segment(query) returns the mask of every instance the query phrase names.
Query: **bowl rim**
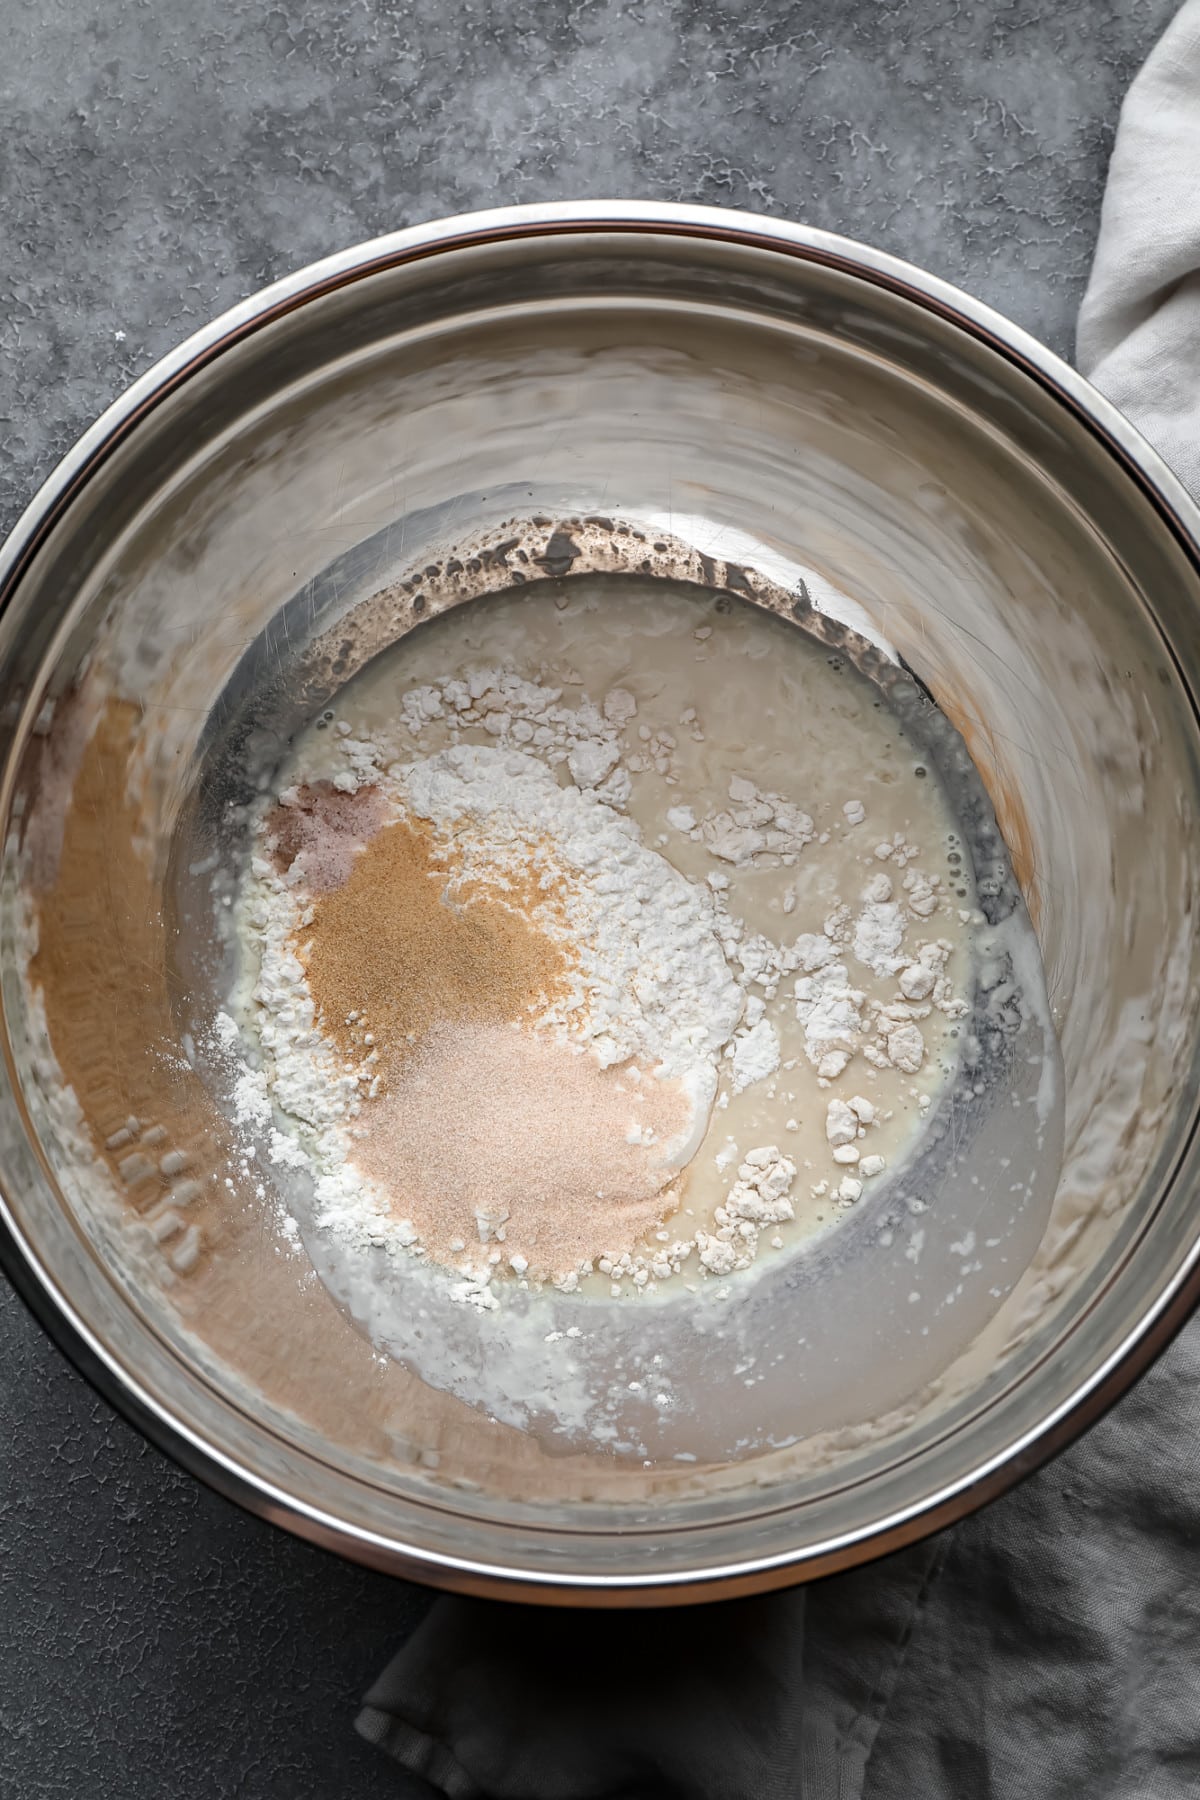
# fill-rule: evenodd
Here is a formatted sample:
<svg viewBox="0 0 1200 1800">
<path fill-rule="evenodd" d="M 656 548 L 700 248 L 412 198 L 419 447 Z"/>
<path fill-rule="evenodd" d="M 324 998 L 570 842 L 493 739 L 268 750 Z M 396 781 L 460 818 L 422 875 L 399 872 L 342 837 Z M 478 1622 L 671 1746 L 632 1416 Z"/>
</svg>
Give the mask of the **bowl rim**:
<svg viewBox="0 0 1200 1800">
<path fill-rule="evenodd" d="M 441 1552 L 353 1524 L 288 1492 L 205 1439 L 170 1410 L 94 1334 L 25 1238 L 4 1192 L 0 1188 L 0 1268 L 53 1341 L 105 1400 L 186 1470 L 245 1509 L 329 1550 L 394 1574 L 483 1595 L 555 1604 L 640 1605 L 708 1601 L 816 1578 L 873 1560 L 956 1522 L 1003 1493 L 1074 1441 L 1128 1390 L 1169 1344 L 1200 1303 L 1200 1234 L 1162 1290 L 1096 1370 L 1083 1377 L 1057 1407 L 980 1464 L 867 1528 L 833 1536 L 808 1548 L 665 1572 L 600 1574 L 526 1567 Z M 887 252 L 814 227 L 732 209 L 615 199 L 504 207 L 425 222 L 360 243 L 297 270 L 235 305 L 165 354 L 123 392 L 77 440 L 36 492 L 0 549 L 0 612 L 6 609 L 41 544 L 111 453 L 170 394 L 226 350 L 293 310 L 372 275 L 448 251 L 521 238 L 601 232 L 696 238 L 771 251 L 837 270 L 911 300 L 1019 368 L 1084 425 L 1140 488 L 1193 563 L 1200 569 L 1200 509 L 1155 450 L 1103 394 L 1033 336 L 966 292 Z M 19 1091 L 5 1043 L 8 1078 Z"/>
</svg>

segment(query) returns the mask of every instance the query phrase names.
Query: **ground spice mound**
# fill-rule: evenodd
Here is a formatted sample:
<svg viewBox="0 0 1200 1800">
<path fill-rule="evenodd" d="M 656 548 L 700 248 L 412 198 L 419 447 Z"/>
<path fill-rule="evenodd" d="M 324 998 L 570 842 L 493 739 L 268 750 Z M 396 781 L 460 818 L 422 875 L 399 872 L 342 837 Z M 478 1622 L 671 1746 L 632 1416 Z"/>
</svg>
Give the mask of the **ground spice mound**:
<svg viewBox="0 0 1200 1800">
<path fill-rule="evenodd" d="M 619 1255 L 650 1235 L 676 1205 L 661 1147 L 686 1127 L 691 1107 L 681 1086 L 625 1067 L 602 1069 L 591 1054 L 530 1030 L 469 1023 L 437 1026 L 407 1063 L 389 1093 L 365 1109 L 355 1134 L 354 1161 L 393 1197 L 397 1212 L 410 1219 L 424 1248 L 438 1262 L 484 1270 L 490 1259 L 536 1279 L 558 1278 L 606 1254 Z"/>
<path fill-rule="evenodd" d="M 373 1048 L 384 1090 L 415 1047 L 436 1023 L 514 1024 L 532 1019 L 565 989 L 570 965 L 564 950 L 531 922 L 529 910 L 554 908 L 553 895 L 540 887 L 531 869 L 527 885 L 509 883 L 502 898 L 496 889 L 451 882 L 445 859 L 430 830 L 419 822 L 402 819 L 381 828 L 353 858 L 343 885 L 315 897 L 310 926 L 300 935 L 299 952 L 322 1027 L 347 1055 L 357 1058 Z"/>
<path fill-rule="evenodd" d="M 337 818 L 339 840 L 352 846 L 342 884 L 315 894 L 295 943 L 324 1033 L 355 1063 L 368 1056 L 380 1079 L 353 1129 L 354 1162 L 386 1195 L 397 1217 L 411 1221 L 427 1254 L 454 1268 L 481 1271 L 499 1261 L 535 1279 L 554 1279 L 610 1252 L 618 1256 L 651 1233 L 676 1200 L 663 1192 L 673 1174 L 661 1147 L 687 1130 L 691 1107 L 681 1086 L 628 1067 L 603 1069 L 593 1054 L 534 1029 L 536 1019 L 569 988 L 573 965 L 560 940 L 541 926 L 563 918 L 562 894 L 533 862 L 523 877 L 506 873 L 502 886 L 464 877 L 447 845 L 423 821 L 403 818 L 382 826 L 365 842 L 352 842 L 355 820 L 326 797 L 288 811 L 326 827 Z M 282 842 L 311 842 L 304 822 Z"/>
<path fill-rule="evenodd" d="M 297 864 L 309 890 L 318 894 L 338 887 L 346 881 L 358 851 L 385 823 L 387 807 L 377 788 L 365 785 L 353 793 L 340 792 L 330 781 L 319 781 L 296 788 L 270 810 L 264 822 L 264 833 L 276 867 L 283 874 Z"/>
</svg>

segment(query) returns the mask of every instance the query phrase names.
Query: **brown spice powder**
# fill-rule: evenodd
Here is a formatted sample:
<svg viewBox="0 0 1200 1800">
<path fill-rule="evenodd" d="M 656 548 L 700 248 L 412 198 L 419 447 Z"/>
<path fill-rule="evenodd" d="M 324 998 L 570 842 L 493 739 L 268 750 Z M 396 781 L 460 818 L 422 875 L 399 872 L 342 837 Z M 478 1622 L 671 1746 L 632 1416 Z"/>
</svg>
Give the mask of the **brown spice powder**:
<svg viewBox="0 0 1200 1800">
<path fill-rule="evenodd" d="M 315 898 L 312 922 L 297 944 L 323 1030 L 355 1061 L 364 1054 L 366 1036 L 372 1036 L 384 1087 L 435 1023 L 456 1022 L 504 1025 L 528 1021 L 564 990 L 570 968 L 565 951 L 532 923 L 529 913 L 554 906 L 553 894 L 539 886 L 535 870 L 500 896 L 496 888 L 461 883 L 447 896 L 448 871 L 429 828 L 406 818 L 383 827 L 354 858 L 343 886 Z"/>
</svg>

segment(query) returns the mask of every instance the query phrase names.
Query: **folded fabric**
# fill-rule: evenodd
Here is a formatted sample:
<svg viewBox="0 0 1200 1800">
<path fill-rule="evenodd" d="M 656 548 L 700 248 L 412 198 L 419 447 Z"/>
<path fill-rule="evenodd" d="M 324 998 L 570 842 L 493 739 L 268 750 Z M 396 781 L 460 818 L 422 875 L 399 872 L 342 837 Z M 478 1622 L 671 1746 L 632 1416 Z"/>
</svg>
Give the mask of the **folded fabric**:
<svg viewBox="0 0 1200 1800">
<path fill-rule="evenodd" d="M 595 1614 L 442 1598 L 372 1689 L 358 1721 L 360 1732 L 452 1800 L 897 1800 L 1184 1800 L 1200 1790 L 1200 1328 L 1194 1324 L 1126 1400 L 1079 1444 L 1012 1494 L 939 1539 L 807 1589 L 690 1610 Z M 1141 429 L 1200 498 L 1200 0 L 1188 0 L 1132 87 L 1120 117 L 1095 264 L 1079 323 L 1079 366 Z"/>
<path fill-rule="evenodd" d="M 1122 110 L 1102 208 L 1101 226 L 1092 273 L 1078 323 L 1077 360 L 1081 371 L 1133 420 L 1193 494 L 1200 499 L 1200 4 L 1187 0 L 1131 87 Z"/>
<path fill-rule="evenodd" d="M 884 1579 L 837 1579 L 812 1587 L 695 1608 L 609 1612 L 554 1610 L 457 1598 L 441 1599 L 372 1689 L 358 1720 L 358 1730 L 450 1799 L 609 1800 L 609 1796 L 710 1800 L 857 1800 L 877 1720 L 895 1679 L 937 1548 L 926 1544 L 889 1563 Z M 816 1602 L 816 1629 L 806 1633 L 806 1610 Z"/>
</svg>

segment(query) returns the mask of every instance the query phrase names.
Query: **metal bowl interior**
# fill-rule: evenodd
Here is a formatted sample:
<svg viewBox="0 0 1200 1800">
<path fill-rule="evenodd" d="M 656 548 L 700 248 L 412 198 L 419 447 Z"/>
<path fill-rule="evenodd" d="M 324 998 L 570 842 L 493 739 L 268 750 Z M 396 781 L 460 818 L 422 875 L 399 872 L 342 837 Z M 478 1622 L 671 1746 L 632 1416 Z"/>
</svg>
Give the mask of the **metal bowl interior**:
<svg viewBox="0 0 1200 1800">
<path fill-rule="evenodd" d="M 1010 325 L 908 267 L 824 235 L 734 215 L 619 205 L 518 211 L 420 228 L 348 253 L 273 288 L 180 348 L 107 413 L 38 496 L 6 548 L 0 611 L 3 1029 L 9 1088 L 0 1098 L 0 1236 L 7 1270 L 65 1347 L 109 1395 L 196 1472 L 258 1511 L 347 1555 L 450 1586 L 601 1603 L 697 1598 L 821 1574 L 905 1542 L 999 1491 L 1076 1432 L 1144 1366 L 1196 1300 L 1200 940 L 1195 919 L 1200 781 L 1200 519 L 1175 482 L 1101 397 Z M 183 1233 L 154 1239 L 141 1172 L 112 1140 L 133 1111 L 196 1165 L 219 1149 L 223 1123 L 187 1058 L 188 872 L 177 853 L 216 740 L 296 641 L 319 646 L 328 691 L 448 599 L 433 576 L 454 546 L 483 545 L 483 586 L 513 584 L 500 544 L 514 526 L 548 541 L 563 520 L 612 567 L 662 532 L 720 587 L 733 566 L 765 595 L 819 577 L 824 630 L 860 633 L 914 672 L 967 740 L 1005 833 L 1038 931 L 1066 1071 L 1066 1148 L 1050 1225 L 1030 1267 L 993 1318 L 910 1391 L 864 1390 L 802 1444 L 723 1464 L 631 1466 L 594 1454 L 558 1455 L 395 1368 L 379 1370 L 317 1283 L 299 1293 L 273 1275 L 271 1232 L 251 1193 L 198 1183 Z M 55 960 L 74 971 L 76 1015 L 88 1017 L 87 1080 L 64 1095 L 60 1022 L 25 976 Z"/>
</svg>

